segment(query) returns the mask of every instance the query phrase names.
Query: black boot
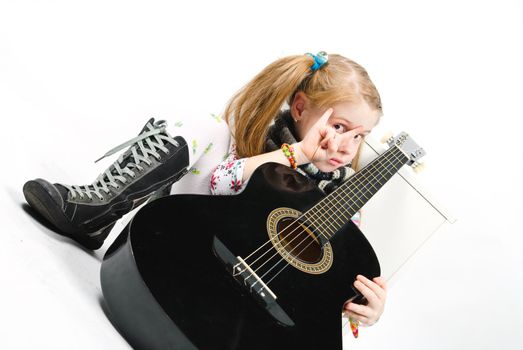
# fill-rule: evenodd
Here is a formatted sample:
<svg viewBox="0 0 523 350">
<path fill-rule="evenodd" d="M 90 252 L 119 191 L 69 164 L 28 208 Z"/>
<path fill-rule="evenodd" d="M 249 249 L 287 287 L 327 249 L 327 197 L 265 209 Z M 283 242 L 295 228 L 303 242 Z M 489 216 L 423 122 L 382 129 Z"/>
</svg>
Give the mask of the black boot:
<svg viewBox="0 0 523 350">
<path fill-rule="evenodd" d="M 189 162 L 189 153 L 186 141 L 181 136 L 171 137 L 166 131 L 167 122 L 150 119 L 137 137 L 119 146 L 107 153 L 104 157 L 131 145 L 125 153 L 90 185 L 74 186 L 59 184 L 52 184 L 42 178 L 26 182 L 23 188 L 24 195 L 29 205 L 55 226 L 64 235 L 72 238 L 90 250 L 100 248 L 116 221 L 131 210 L 143 203 L 156 191 L 165 190 L 186 173 Z"/>
</svg>

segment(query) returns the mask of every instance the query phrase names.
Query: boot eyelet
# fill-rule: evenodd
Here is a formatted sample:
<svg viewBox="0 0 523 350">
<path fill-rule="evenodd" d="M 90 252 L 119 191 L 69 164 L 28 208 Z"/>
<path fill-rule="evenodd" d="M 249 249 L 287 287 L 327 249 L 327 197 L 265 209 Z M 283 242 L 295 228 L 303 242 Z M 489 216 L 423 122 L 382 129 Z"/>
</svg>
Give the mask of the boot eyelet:
<svg viewBox="0 0 523 350">
<path fill-rule="evenodd" d="M 168 150 L 164 153 L 169 154 L 170 154 L 170 151 Z"/>
</svg>

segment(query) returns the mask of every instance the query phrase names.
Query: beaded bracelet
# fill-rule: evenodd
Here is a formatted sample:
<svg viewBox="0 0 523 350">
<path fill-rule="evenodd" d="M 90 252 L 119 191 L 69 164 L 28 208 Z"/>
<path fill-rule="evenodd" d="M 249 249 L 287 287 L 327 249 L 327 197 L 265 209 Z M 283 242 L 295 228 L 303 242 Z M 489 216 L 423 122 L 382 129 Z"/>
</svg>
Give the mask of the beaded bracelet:
<svg viewBox="0 0 523 350">
<path fill-rule="evenodd" d="M 290 145 L 286 143 L 283 143 L 281 147 L 282 151 L 289 161 L 292 168 L 295 169 L 297 168 L 297 164 L 294 151 L 294 148 Z"/>
</svg>

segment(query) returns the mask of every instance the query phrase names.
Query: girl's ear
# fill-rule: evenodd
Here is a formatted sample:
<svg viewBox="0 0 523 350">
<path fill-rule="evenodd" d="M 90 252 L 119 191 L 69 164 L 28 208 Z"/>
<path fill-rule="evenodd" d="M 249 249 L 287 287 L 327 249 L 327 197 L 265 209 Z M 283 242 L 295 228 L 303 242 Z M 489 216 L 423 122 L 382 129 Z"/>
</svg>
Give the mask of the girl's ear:
<svg viewBox="0 0 523 350">
<path fill-rule="evenodd" d="M 296 122 L 300 120 L 302 116 L 302 114 L 306 107 L 307 98 L 305 94 L 301 91 L 300 91 L 295 94 L 294 99 L 291 106 L 291 114 L 293 118 Z"/>
</svg>

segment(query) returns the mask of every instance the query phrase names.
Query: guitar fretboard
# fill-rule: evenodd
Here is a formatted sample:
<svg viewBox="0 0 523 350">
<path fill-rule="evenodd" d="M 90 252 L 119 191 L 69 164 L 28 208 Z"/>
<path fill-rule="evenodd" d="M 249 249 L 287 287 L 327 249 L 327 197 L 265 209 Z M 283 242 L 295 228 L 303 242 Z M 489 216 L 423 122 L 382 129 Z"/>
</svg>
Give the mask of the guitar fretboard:
<svg viewBox="0 0 523 350">
<path fill-rule="evenodd" d="M 350 178 L 313 207 L 303 214 L 302 221 L 307 224 L 312 226 L 322 234 L 325 238 L 330 239 L 341 227 L 347 223 L 350 219 L 397 171 L 408 162 L 409 158 L 396 146 L 392 147 Z"/>
</svg>

